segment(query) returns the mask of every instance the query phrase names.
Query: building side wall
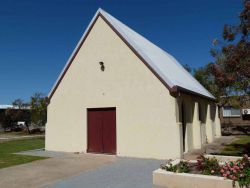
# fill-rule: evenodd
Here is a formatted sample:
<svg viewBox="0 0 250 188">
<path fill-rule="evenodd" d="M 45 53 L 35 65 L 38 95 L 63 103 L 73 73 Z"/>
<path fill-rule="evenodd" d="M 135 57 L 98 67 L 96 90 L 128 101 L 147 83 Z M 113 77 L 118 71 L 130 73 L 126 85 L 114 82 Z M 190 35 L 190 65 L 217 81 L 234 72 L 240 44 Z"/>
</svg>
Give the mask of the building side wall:
<svg viewBox="0 0 250 188">
<path fill-rule="evenodd" d="M 184 93 L 180 94 L 177 100 L 178 100 L 179 110 L 181 109 L 180 105 L 184 104 L 184 115 L 185 120 L 186 124 L 185 145 L 185 153 L 194 149 L 198 149 L 202 147 L 202 145 L 208 142 L 212 142 L 215 138 L 216 137 L 220 137 L 220 124 L 218 116 L 216 116 L 216 105 L 211 101 L 198 97 L 192 95 L 188 95 Z M 179 115 L 179 120 L 176 121 L 181 122 L 183 122 L 181 118 L 184 117 L 181 115 Z M 179 114 L 183 113 L 180 111 Z M 219 129 L 216 128 L 219 126 Z"/>
</svg>

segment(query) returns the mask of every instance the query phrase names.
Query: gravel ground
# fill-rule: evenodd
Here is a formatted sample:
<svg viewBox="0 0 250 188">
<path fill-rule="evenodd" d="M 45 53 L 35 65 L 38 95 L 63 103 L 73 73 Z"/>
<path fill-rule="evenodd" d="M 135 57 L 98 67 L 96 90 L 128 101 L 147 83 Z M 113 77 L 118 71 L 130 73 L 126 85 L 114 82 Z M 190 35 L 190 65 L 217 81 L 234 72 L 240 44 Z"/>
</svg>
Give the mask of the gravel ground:
<svg viewBox="0 0 250 188">
<path fill-rule="evenodd" d="M 124 158 L 118 157 L 116 162 L 108 165 L 106 165 L 96 169 L 84 172 L 79 175 L 66 179 L 60 180 L 45 187 L 50 188 L 70 188 L 68 187 L 77 188 L 119 188 L 153 188 L 152 181 L 152 173 L 155 169 L 159 168 L 160 164 L 164 161 L 154 160 L 142 159 L 128 158 Z"/>
</svg>

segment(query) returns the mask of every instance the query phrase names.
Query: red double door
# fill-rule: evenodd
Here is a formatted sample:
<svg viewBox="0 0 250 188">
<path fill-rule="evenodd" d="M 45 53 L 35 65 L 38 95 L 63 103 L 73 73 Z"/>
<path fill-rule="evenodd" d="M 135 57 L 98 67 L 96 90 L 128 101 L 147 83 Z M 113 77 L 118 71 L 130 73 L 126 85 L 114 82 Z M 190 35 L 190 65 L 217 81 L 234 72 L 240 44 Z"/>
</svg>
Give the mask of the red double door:
<svg viewBox="0 0 250 188">
<path fill-rule="evenodd" d="M 87 130 L 88 136 L 88 145 L 87 152 L 98 153 L 116 154 L 116 109 L 114 108 L 101 108 L 99 109 L 88 109 L 87 113 L 88 127 L 88 132 Z"/>
</svg>

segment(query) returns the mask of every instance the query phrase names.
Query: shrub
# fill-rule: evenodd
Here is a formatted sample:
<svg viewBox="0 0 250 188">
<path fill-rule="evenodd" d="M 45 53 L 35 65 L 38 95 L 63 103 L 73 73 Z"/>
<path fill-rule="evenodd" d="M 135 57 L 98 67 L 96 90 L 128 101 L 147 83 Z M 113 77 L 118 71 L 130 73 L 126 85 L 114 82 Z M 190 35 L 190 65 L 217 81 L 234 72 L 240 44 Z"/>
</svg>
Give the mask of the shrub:
<svg viewBox="0 0 250 188">
<path fill-rule="evenodd" d="M 161 165 L 161 169 L 172 172 L 176 172 L 177 170 L 177 165 L 173 165 L 172 162 L 172 160 L 169 160 L 165 163 L 167 164 L 163 164 Z"/>
<path fill-rule="evenodd" d="M 180 161 L 180 162 L 177 166 L 177 172 L 182 173 L 186 173 L 190 172 L 190 170 L 188 162 L 184 161 Z"/>
<path fill-rule="evenodd" d="M 243 158 L 235 162 L 224 163 L 226 164 L 222 166 L 220 172 L 223 177 L 233 180 L 235 186 L 235 183 L 237 180 L 241 188 L 242 187 L 249 187 L 250 185 L 250 160 L 249 160 L 247 155 L 244 155 Z"/>
<path fill-rule="evenodd" d="M 240 160 L 233 162 L 232 161 L 224 164 L 220 166 L 218 161 L 215 157 L 213 158 L 207 158 L 202 155 L 197 158 L 197 160 L 196 169 L 205 175 L 210 175 L 221 176 L 227 179 L 229 179 L 233 180 L 233 186 L 235 186 L 235 182 L 237 181 L 239 183 L 240 187 L 244 187 L 249 188 L 250 186 L 250 161 L 248 157 L 248 155 L 244 155 Z M 192 164 L 187 161 L 180 161 L 178 164 L 174 165 L 172 164 L 172 160 L 168 160 L 166 164 L 162 165 L 161 164 L 161 168 L 167 171 L 175 172 L 180 173 L 189 173 L 192 168 Z"/>
<path fill-rule="evenodd" d="M 240 173 L 240 175 L 237 180 L 238 181 L 240 186 L 242 187 L 244 186 L 249 187 L 250 185 L 250 167 L 249 167 L 245 169 L 244 168 L 242 175 Z"/>
<path fill-rule="evenodd" d="M 202 155 L 197 158 L 197 170 L 199 170 L 203 173 L 201 174 L 208 175 L 216 175 L 220 174 L 220 166 L 218 160 L 215 158 L 207 158 Z"/>
<path fill-rule="evenodd" d="M 172 164 L 172 160 L 170 160 L 166 162 L 166 164 L 161 165 L 161 168 L 164 170 L 172 172 L 183 173 L 188 173 L 190 171 L 189 166 L 187 161 L 180 161 L 178 164 L 174 165 Z"/>
</svg>

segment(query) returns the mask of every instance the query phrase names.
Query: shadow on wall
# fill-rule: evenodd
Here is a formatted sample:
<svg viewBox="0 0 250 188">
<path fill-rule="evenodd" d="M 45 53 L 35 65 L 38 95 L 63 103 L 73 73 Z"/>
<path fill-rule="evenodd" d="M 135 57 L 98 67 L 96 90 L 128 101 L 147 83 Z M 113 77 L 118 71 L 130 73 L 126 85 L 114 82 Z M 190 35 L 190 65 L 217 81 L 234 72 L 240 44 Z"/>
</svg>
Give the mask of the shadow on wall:
<svg viewBox="0 0 250 188">
<path fill-rule="evenodd" d="M 211 104 L 210 111 L 212 121 L 215 121 L 216 113 L 216 105 L 215 104 Z"/>
<path fill-rule="evenodd" d="M 193 134 L 192 127 L 194 110 L 194 106 L 195 106 L 194 102 L 191 101 L 193 100 L 185 100 L 183 99 L 178 103 L 179 107 L 179 122 L 181 122 L 182 126 L 182 139 L 181 137 L 182 143 L 182 148 L 183 152 L 185 152 L 193 148 Z"/>
<path fill-rule="evenodd" d="M 208 105 L 207 104 L 203 102 L 199 102 L 199 120 L 200 120 L 202 124 L 206 124 L 207 115 L 207 111 Z"/>
</svg>

